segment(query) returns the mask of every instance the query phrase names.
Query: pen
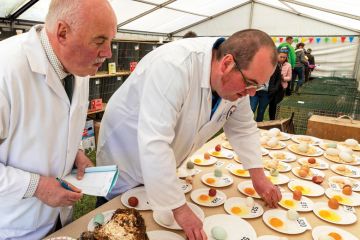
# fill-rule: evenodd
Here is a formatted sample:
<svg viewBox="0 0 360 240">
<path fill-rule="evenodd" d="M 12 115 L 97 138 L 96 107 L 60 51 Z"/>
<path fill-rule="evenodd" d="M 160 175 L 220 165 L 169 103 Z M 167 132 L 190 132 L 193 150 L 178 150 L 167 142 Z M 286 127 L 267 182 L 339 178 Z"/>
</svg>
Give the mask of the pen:
<svg viewBox="0 0 360 240">
<path fill-rule="evenodd" d="M 74 191 L 65 181 L 64 181 L 60 178 L 56 177 L 56 179 L 60 184 L 61 186 L 67 190 L 75 192 Z"/>
</svg>

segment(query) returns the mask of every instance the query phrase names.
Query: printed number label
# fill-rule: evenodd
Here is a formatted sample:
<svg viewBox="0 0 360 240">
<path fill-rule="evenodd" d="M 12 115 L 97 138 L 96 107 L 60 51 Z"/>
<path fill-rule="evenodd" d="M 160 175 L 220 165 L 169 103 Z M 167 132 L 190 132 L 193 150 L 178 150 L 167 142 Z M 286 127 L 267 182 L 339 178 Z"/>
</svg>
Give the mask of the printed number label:
<svg viewBox="0 0 360 240">
<path fill-rule="evenodd" d="M 257 206 L 253 206 L 251 210 L 251 213 L 257 213 L 259 209 Z"/>
<path fill-rule="evenodd" d="M 213 204 L 215 204 L 221 201 L 221 198 L 217 197 L 215 198 L 211 201 Z"/>
</svg>

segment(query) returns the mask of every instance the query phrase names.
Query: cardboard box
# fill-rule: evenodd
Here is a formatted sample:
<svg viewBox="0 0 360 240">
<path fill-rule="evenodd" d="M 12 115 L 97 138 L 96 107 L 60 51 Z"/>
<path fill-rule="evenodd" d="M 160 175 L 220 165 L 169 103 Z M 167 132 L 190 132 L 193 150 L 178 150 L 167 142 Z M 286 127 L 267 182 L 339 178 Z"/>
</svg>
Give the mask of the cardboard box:
<svg viewBox="0 0 360 240">
<path fill-rule="evenodd" d="M 103 106 L 101 97 L 100 99 L 95 99 L 91 100 L 91 105 L 89 106 L 91 106 L 90 110 L 91 112 L 96 111 L 102 110 Z"/>
<path fill-rule="evenodd" d="M 320 138 L 325 139 L 339 141 L 343 141 L 350 138 L 357 139 L 355 140 L 360 141 L 360 121 L 356 120 L 342 118 L 328 117 L 329 116 L 312 115 L 308 121 L 307 129 L 306 134 L 309 135 Z"/>
</svg>

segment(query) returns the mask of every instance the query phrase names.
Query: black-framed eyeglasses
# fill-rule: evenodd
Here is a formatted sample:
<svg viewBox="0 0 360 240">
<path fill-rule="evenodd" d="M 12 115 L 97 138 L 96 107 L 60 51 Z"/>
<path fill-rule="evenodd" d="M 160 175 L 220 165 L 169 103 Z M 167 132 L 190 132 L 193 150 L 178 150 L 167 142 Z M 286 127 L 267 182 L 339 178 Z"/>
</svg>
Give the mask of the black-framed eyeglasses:
<svg viewBox="0 0 360 240">
<path fill-rule="evenodd" d="M 252 81 L 251 81 L 245 77 L 237 62 L 235 57 L 231 54 L 230 54 L 233 58 L 233 60 L 237 69 L 240 73 L 241 74 L 243 79 L 246 86 L 245 88 L 246 90 L 251 89 L 255 89 L 257 91 L 263 88 L 264 86 L 263 84 L 259 84 L 255 83 Z"/>
</svg>

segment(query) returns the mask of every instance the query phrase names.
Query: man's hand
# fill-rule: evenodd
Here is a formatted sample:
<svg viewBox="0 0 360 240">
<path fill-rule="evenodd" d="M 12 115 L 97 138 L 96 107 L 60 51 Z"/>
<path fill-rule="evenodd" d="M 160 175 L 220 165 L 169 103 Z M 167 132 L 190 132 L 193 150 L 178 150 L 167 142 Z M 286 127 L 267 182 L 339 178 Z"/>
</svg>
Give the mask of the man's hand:
<svg viewBox="0 0 360 240">
<path fill-rule="evenodd" d="M 270 208 L 274 208 L 278 207 L 278 202 L 281 200 L 282 196 L 279 188 L 271 183 L 271 181 L 265 176 L 264 171 L 262 168 L 255 168 L 253 169 L 249 169 L 253 185 L 256 191 L 262 198 Z"/>
<path fill-rule="evenodd" d="M 203 229 L 203 224 L 199 218 L 192 211 L 187 204 L 185 204 L 180 207 L 176 209 L 173 209 L 173 211 L 174 217 L 176 221 L 184 231 L 186 235 L 188 240 L 207 240 L 207 237 Z"/>
<path fill-rule="evenodd" d="M 91 161 L 85 154 L 82 150 L 78 150 L 78 152 L 75 159 L 75 165 L 77 168 L 77 179 L 80 180 L 83 178 L 84 174 L 85 168 L 89 167 L 93 167 L 94 165 Z"/>
<path fill-rule="evenodd" d="M 69 183 L 67 183 L 74 192 L 64 189 L 60 184 L 54 177 L 48 177 L 40 176 L 39 183 L 34 195 L 36 197 L 44 203 L 52 207 L 56 207 L 71 206 L 77 201 L 81 199 L 83 195 L 79 189 Z"/>
</svg>

